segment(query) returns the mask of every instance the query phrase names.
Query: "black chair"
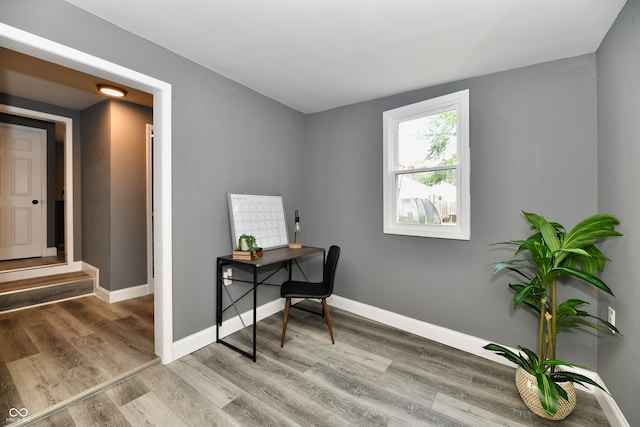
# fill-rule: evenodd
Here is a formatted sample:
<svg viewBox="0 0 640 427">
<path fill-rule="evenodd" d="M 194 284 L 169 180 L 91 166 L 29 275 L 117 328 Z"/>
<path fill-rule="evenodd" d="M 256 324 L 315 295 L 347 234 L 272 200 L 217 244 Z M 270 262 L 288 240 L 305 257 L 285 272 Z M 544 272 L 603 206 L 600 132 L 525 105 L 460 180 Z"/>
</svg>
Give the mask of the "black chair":
<svg viewBox="0 0 640 427">
<path fill-rule="evenodd" d="M 282 284 L 281 291 L 281 297 L 286 298 L 281 343 L 283 348 L 286 331 L 289 313 L 292 298 L 313 299 L 317 299 L 321 300 L 324 316 L 330 333 L 332 344 L 335 343 L 326 299 L 333 293 L 335 273 L 338 260 L 340 253 L 340 247 L 334 245 L 329 248 L 328 254 L 323 271 L 323 281 L 319 283 L 299 281 L 287 281 Z"/>
</svg>

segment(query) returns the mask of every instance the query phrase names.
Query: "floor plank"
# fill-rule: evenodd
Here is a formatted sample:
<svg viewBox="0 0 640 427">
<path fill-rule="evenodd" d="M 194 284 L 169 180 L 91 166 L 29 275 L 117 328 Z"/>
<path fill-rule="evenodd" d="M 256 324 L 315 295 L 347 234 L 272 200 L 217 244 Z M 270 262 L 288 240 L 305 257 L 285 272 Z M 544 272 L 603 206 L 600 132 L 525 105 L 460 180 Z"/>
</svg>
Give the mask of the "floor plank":
<svg viewBox="0 0 640 427">
<path fill-rule="evenodd" d="M 7 416 L 12 408 L 20 409 L 25 408 L 25 405 L 12 378 L 8 368 L 5 363 L 0 363 L 0 422 L 2 418 Z M 0 425 L 3 424 L 1 421 Z"/>
<path fill-rule="evenodd" d="M 10 362 L 7 365 L 9 371 L 13 382 L 24 405 L 30 414 L 34 414 L 71 396 L 60 380 L 61 370 L 54 364 L 47 360 L 47 355 L 38 354 L 29 357 Z"/>
<path fill-rule="evenodd" d="M 163 401 L 157 398 L 154 393 L 150 392 L 145 394 L 118 408 L 131 426 L 160 426 L 173 427 L 179 425 L 187 425 L 183 420 L 177 420 L 174 413 L 165 405 Z"/>
<path fill-rule="evenodd" d="M 154 368 L 145 372 L 141 377 L 144 384 L 151 389 L 153 394 L 158 398 L 162 405 L 173 413 L 174 425 L 181 425 L 197 427 L 203 426 L 230 425 L 221 414 L 221 412 L 204 396 L 168 369 Z"/>
<path fill-rule="evenodd" d="M 0 261 L 0 271 L 6 271 L 35 268 L 60 264 L 64 264 L 66 262 L 64 252 L 59 252 L 57 256 L 40 257 L 11 260 L 6 260 Z"/>
<path fill-rule="evenodd" d="M 0 330 L 3 332 L 0 335 L 0 361 L 9 362 L 33 355 L 38 353 L 38 349 L 29 337 L 23 327 L 17 319 L 10 318 L 0 319 Z"/>
<path fill-rule="evenodd" d="M 43 307 L 42 315 L 50 324 L 54 326 L 59 333 L 63 335 L 65 339 L 69 340 L 70 339 L 88 335 L 92 333 L 91 329 L 88 328 L 85 323 L 81 322 L 72 314 L 57 304 L 52 304 Z"/>
<path fill-rule="evenodd" d="M 69 408 L 68 411 L 76 426 L 98 426 L 127 427 L 135 425 L 129 423 L 124 415 L 120 412 L 115 404 L 111 401 L 106 393 L 98 394 L 98 395 L 74 405 Z"/>
<path fill-rule="evenodd" d="M 220 408 L 224 407 L 235 399 L 244 394 L 243 390 L 232 382 L 227 380 L 222 376 L 210 369 L 193 356 L 189 355 L 167 366 L 175 374 L 205 397 L 215 405 Z"/>
<path fill-rule="evenodd" d="M 490 427 L 495 426 L 524 427 L 524 424 L 511 420 L 506 419 L 496 413 L 471 404 L 466 401 L 459 400 L 445 394 L 438 393 L 433 405 L 433 410 L 450 417 L 460 423 L 466 425 L 473 425 Z"/>
</svg>

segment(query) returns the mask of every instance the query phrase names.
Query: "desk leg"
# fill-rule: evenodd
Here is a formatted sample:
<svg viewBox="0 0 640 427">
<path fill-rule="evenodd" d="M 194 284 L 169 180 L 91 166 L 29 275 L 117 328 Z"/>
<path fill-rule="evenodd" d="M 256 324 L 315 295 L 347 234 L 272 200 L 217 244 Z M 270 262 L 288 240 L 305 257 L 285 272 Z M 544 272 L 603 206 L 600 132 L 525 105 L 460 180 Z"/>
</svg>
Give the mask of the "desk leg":
<svg viewBox="0 0 640 427">
<path fill-rule="evenodd" d="M 221 326 L 222 318 L 222 285 L 223 287 L 222 278 L 222 264 L 218 259 L 217 264 L 216 291 L 216 342 L 220 342 L 219 333 L 219 327 Z"/>
<path fill-rule="evenodd" d="M 253 272 L 253 361 L 256 362 L 257 336 L 257 289 L 258 277 L 257 268 L 254 267 Z"/>
</svg>

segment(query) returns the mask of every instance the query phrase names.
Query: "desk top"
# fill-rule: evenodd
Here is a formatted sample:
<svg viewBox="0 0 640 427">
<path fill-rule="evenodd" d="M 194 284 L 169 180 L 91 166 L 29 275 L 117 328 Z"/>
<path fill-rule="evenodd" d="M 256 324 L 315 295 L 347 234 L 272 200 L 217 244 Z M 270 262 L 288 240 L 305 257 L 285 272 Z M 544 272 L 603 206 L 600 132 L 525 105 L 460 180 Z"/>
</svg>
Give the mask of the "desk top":
<svg viewBox="0 0 640 427">
<path fill-rule="evenodd" d="M 233 255 L 227 255 L 219 257 L 219 260 L 227 260 L 239 263 L 260 267 L 291 260 L 300 257 L 325 251 L 325 249 L 316 247 L 304 246 L 302 248 L 294 249 L 286 247 L 273 249 L 265 250 L 261 258 L 252 260 L 241 260 L 233 259 Z"/>
</svg>

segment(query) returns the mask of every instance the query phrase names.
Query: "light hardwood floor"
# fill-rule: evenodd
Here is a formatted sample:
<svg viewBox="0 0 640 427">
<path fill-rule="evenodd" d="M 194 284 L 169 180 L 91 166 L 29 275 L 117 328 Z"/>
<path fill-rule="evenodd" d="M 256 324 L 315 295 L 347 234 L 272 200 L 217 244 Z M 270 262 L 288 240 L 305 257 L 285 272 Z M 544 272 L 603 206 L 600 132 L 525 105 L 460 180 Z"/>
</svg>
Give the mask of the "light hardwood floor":
<svg viewBox="0 0 640 427">
<path fill-rule="evenodd" d="M 336 344 L 332 346 L 323 319 L 299 310 L 292 310 L 284 349 L 279 346 L 282 321 L 280 313 L 261 321 L 258 326 L 259 350 L 257 364 L 221 345 L 213 344 L 169 364 L 155 366 L 94 396 L 40 421 L 37 426 L 139 426 L 146 425 L 169 426 L 208 426 L 221 425 L 250 426 L 406 426 L 423 425 L 446 426 L 605 426 L 609 425 L 595 398 L 589 394 L 579 391 L 577 409 L 564 422 L 550 422 L 533 415 L 524 407 L 515 389 L 513 369 L 356 316 L 333 308 L 331 312 Z M 239 345 L 248 344 L 245 332 L 240 331 L 228 339 Z"/>
<path fill-rule="evenodd" d="M 12 260 L 6 260 L 0 261 L 0 271 L 6 271 L 42 267 L 56 265 L 65 263 L 65 256 L 63 251 L 56 256 L 40 257 Z"/>
<path fill-rule="evenodd" d="M 66 401 L 72 401 L 78 395 L 116 380 L 157 360 L 153 343 L 153 295 L 138 298 L 113 304 L 109 304 L 92 295 L 84 297 L 18 311 L 0 314 L 0 425 L 7 425 L 17 420 L 16 410 L 33 415 Z"/>
</svg>

